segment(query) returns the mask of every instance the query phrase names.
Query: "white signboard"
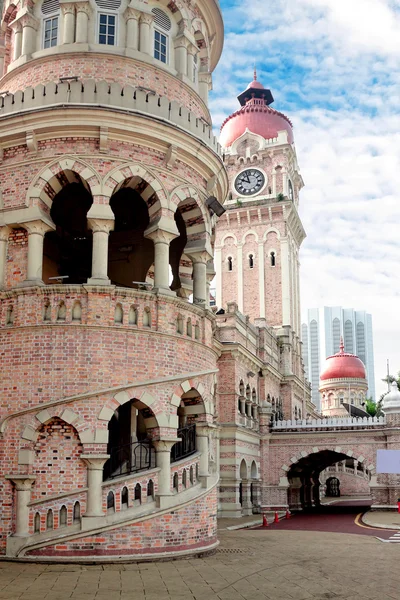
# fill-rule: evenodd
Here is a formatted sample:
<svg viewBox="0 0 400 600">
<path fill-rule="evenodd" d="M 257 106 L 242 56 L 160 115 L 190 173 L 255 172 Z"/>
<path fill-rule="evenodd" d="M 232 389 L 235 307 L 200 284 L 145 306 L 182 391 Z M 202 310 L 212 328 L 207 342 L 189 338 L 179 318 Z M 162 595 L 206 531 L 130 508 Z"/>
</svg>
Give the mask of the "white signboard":
<svg viewBox="0 0 400 600">
<path fill-rule="evenodd" d="M 400 474 L 400 450 L 377 450 L 377 473 L 392 474 Z"/>
</svg>

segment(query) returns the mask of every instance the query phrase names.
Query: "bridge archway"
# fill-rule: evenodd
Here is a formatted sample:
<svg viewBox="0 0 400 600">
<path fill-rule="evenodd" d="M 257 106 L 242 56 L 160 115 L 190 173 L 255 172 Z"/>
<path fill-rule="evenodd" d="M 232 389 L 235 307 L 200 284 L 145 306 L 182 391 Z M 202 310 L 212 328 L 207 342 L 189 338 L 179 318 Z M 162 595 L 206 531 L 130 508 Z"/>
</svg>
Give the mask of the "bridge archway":
<svg viewBox="0 0 400 600">
<path fill-rule="evenodd" d="M 302 457 L 292 464 L 287 473 L 289 485 L 288 490 L 288 502 L 290 510 L 298 510 L 302 509 L 309 510 L 320 506 L 320 491 L 321 485 L 319 477 L 321 472 L 328 468 L 338 463 L 353 459 L 353 451 L 347 454 L 339 448 L 336 450 L 326 449 L 313 452 Z M 362 463 L 365 459 L 360 456 L 357 460 Z"/>
</svg>

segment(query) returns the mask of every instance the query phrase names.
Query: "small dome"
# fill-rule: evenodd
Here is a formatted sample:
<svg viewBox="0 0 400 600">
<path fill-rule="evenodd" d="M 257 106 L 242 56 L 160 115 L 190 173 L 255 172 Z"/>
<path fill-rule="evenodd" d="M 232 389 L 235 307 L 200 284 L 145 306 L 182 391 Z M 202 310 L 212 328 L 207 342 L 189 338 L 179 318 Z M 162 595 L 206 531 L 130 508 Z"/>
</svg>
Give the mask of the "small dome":
<svg viewBox="0 0 400 600">
<path fill-rule="evenodd" d="M 398 389 L 397 383 L 394 381 L 391 385 L 391 391 L 386 394 L 383 399 L 383 405 L 382 407 L 385 413 L 388 412 L 400 412 L 400 392 Z"/>
<path fill-rule="evenodd" d="M 344 346 L 342 341 L 339 353 L 327 358 L 326 361 L 325 366 L 320 376 L 320 380 L 323 381 L 334 379 L 350 378 L 353 379 L 366 379 L 366 373 L 364 364 L 358 357 L 352 354 L 344 352 Z"/>
<path fill-rule="evenodd" d="M 265 139 L 270 139 L 277 138 L 280 131 L 287 131 L 288 135 L 288 143 L 292 144 L 294 140 L 291 121 L 282 113 L 268 106 L 273 102 L 273 97 L 271 91 L 263 86 L 257 79 L 255 72 L 253 81 L 248 85 L 245 91 L 238 96 L 241 108 L 228 117 L 222 125 L 220 135 L 220 142 L 223 147 L 228 148 L 242 135 L 248 130 L 253 133 L 261 136 Z"/>
</svg>

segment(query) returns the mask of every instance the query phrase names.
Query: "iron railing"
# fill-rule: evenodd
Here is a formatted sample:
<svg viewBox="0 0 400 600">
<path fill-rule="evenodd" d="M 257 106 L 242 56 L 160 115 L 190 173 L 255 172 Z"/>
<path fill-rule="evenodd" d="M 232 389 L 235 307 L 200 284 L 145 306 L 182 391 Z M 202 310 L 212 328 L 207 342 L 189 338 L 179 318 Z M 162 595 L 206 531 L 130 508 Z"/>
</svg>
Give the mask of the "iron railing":
<svg viewBox="0 0 400 600">
<path fill-rule="evenodd" d="M 192 424 L 181 428 L 177 430 L 177 437 L 181 438 L 181 441 L 176 443 L 171 450 L 171 462 L 175 462 L 193 454 L 196 452 L 196 424 Z"/>
<path fill-rule="evenodd" d="M 134 442 L 109 449 L 110 457 L 104 465 L 104 480 L 112 479 L 116 477 L 154 468 L 156 464 L 155 450 L 149 441 L 143 441 L 139 442 Z"/>
</svg>

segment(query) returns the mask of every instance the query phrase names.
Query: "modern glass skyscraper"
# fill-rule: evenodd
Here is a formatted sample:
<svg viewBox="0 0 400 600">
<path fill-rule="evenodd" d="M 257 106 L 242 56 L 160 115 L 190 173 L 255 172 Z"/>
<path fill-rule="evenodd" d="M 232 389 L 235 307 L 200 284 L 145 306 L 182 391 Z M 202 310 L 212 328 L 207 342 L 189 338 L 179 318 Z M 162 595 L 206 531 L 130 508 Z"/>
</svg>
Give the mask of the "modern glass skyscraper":
<svg viewBox="0 0 400 600">
<path fill-rule="evenodd" d="M 362 360 L 366 368 L 368 384 L 368 396 L 375 399 L 374 353 L 373 346 L 372 315 L 363 310 L 359 311 L 352 308 L 332 307 L 309 309 L 307 313 L 307 322 L 302 324 L 303 358 L 307 376 L 312 385 L 312 401 L 320 409 L 319 386 L 319 378 L 321 366 L 327 357 L 339 352 L 340 346 L 340 339 L 343 335 L 345 352 L 354 353 Z"/>
</svg>

